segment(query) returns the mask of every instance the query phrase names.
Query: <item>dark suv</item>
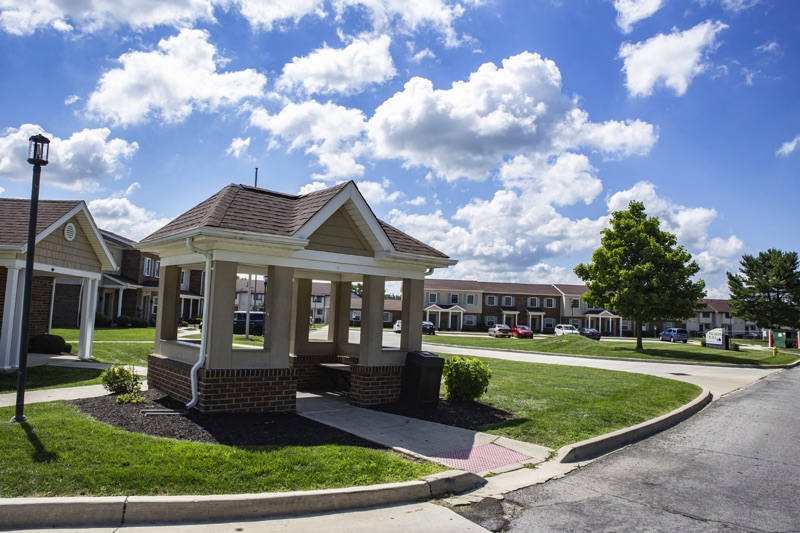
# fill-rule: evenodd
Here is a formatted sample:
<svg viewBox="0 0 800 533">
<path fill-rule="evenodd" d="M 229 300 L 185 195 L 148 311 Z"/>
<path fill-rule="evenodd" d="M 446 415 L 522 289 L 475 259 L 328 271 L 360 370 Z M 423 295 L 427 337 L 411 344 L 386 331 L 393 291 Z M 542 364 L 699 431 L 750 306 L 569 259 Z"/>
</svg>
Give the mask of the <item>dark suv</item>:
<svg viewBox="0 0 800 533">
<path fill-rule="evenodd" d="M 263 336 L 264 328 L 264 312 L 250 311 L 250 322 L 249 333 L 256 336 Z M 247 317 L 247 311 L 240 311 L 234 313 L 234 323 L 233 334 L 244 334 L 245 332 Z"/>
<path fill-rule="evenodd" d="M 680 342 L 687 343 L 689 337 L 688 333 L 685 329 L 681 328 L 668 328 L 659 334 L 659 340 L 661 341 Z"/>
</svg>

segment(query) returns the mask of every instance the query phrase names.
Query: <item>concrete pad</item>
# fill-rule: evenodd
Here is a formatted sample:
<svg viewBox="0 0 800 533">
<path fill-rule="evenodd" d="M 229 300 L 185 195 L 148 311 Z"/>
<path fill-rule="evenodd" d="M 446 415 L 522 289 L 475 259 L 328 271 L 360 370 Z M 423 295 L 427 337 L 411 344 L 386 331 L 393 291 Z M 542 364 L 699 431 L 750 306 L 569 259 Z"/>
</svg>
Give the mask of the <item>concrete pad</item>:
<svg viewBox="0 0 800 533">
<path fill-rule="evenodd" d="M 0 498 L 0 527 L 5 528 L 78 526 L 97 524 L 121 524 L 124 514 L 126 497 L 54 497 L 52 498 Z"/>
<path fill-rule="evenodd" d="M 84 398 L 103 396 L 109 394 L 101 385 L 90 385 L 88 386 L 30 391 L 26 391 L 24 397 L 25 404 L 40 403 L 61 400 L 74 400 Z M 0 407 L 4 407 L 16 405 L 16 393 L 9 393 L 5 394 L 0 394 Z"/>
</svg>

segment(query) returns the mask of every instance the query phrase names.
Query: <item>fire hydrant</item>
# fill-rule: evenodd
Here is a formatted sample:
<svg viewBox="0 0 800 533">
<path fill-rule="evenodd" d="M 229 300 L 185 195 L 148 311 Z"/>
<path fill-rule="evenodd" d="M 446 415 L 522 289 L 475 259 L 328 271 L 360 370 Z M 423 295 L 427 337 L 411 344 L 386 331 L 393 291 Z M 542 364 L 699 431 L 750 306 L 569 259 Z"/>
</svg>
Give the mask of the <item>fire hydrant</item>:
<svg viewBox="0 0 800 533">
<path fill-rule="evenodd" d="M 773 347 L 772 350 L 772 356 L 775 357 L 777 356 L 778 352 L 777 347 Z"/>
</svg>

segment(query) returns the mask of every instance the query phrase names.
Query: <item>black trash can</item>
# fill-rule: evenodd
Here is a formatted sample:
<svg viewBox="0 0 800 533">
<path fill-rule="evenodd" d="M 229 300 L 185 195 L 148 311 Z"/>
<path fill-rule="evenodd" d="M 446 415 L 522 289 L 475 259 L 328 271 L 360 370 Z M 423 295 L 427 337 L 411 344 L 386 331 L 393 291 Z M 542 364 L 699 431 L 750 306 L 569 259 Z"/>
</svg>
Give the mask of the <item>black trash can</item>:
<svg viewBox="0 0 800 533">
<path fill-rule="evenodd" d="M 401 402 L 418 408 L 427 407 L 438 407 L 439 393 L 444 363 L 444 359 L 433 353 L 422 351 L 415 351 L 407 353 L 401 392 Z"/>
</svg>

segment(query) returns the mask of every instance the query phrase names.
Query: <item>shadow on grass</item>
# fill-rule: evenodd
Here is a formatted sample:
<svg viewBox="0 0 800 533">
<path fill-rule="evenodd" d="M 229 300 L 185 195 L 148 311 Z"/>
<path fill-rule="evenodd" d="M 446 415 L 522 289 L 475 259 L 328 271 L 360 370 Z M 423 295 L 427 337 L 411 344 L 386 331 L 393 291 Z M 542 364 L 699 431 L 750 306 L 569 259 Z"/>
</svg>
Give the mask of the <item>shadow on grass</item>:
<svg viewBox="0 0 800 533">
<path fill-rule="evenodd" d="M 45 365 L 29 367 L 26 371 L 26 390 L 72 386 L 75 384 L 99 379 L 102 370 L 96 369 L 68 368 Z M 17 390 L 18 371 L 6 373 L 0 373 L 0 393 L 13 392 Z"/>
<path fill-rule="evenodd" d="M 620 347 L 616 347 L 606 350 L 608 354 L 615 357 L 632 358 L 652 358 L 666 360 L 687 361 L 711 363 L 719 363 L 739 365 L 747 364 L 756 365 L 762 365 L 777 364 L 770 361 L 773 357 L 765 358 L 755 358 L 744 355 L 733 356 L 725 355 L 722 351 L 718 354 L 705 352 L 700 356 L 696 353 L 688 351 L 683 351 L 679 349 L 661 349 L 645 347 L 643 350 L 635 351 L 628 348 Z"/>
<path fill-rule="evenodd" d="M 46 463 L 56 461 L 59 457 L 56 452 L 48 451 L 38 437 L 33 427 L 27 422 L 20 422 L 21 427 L 23 428 L 29 441 L 33 445 L 33 450 L 32 458 L 34 462 Z"/>
</svg>

